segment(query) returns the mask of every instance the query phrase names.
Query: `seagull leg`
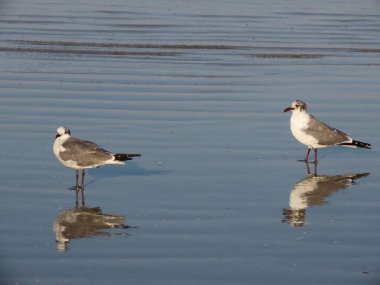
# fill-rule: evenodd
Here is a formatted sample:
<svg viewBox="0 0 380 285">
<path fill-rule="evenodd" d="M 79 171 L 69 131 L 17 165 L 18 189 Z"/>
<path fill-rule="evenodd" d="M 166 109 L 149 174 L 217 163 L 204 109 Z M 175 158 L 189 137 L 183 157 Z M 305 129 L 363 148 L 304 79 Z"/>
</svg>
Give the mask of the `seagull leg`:
<svg viewBox="0 0 380 285">
<path fill-rule="evenodd" d="M 301 160 L 296 160 L 298 161 L 308 163 L 308 159 L 309 155 L 311 149 L 307 148 L 307 150 L 306 154 L 305 159 Z"/>
<path fill-rule="evenodd" d="M 319 149 L 315 148 L 314 151 L 314 163 L 317 164 L 318 163 L 317 154 L 317 150 Z"/>
<path fill-rule="evenodd" d="M 78 194 L 79 190 L 78 186 L 79 172 L 80 171 L 76 170 L 76 190 L 75 188 L 76 192 L 76 205 L 78 205 Z"/>
<path fill-rule="evenodd" d="M 307 164 L 309 156 L 311 149 L 309 148 L 307 148 L 307 150 L 305 158 L 305 161 Z"/>
<path fill-rule="evenodd" d="M 78 185 L 79 173 L 77 169 L 76 171 L 76 184 L 75 188 L 78 193 Z"/>
<path fill-rule="evenodd" d="M 82 201 L 82 205 L 84 208 L 85 203 L 84 198 L 84 183 L 85 171 L 86 170 L 82 169 L 82 183 L 81 187 Z"/>
</svg>

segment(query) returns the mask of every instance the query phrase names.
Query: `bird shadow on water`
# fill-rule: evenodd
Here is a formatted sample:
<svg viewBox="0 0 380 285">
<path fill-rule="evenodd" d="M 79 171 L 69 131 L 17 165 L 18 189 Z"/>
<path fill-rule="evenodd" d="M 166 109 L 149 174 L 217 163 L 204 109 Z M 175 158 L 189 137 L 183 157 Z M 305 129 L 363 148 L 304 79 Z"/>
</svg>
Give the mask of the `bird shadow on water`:
<svg viewBox="0 0 380 285">
<path fill-rule="evenodd" d="M 69 245 L 70 241 L 77 239 L 97 237 L 100 236 L 110 238 L 114 236 L 129 236 L 124 229 L 137 228 L 136 226 L 130 226 L 125 223 L 125 216 L 108 214 L 103 213 L 100 207 L 95 207 L 91 208 L 87 207 L 73 207 L 75 208 L 65 209 L 60 212 L 54 222 L 53 227 L 56 237 L 56 241 L 57 251 L 62 252 L 66 252 L 70 250 Z M 108 231 L 113 229 L 120 229 L 116 233 Z"/>
<path fill-rule="evenodd" d="M 98 169 L 92 170 L 89 171 L 89 175 L 92 179 L 84 186 L 88 186 L 97 182 L 98 180 L 108 178 L 106 179 L 125 176 L 149 176 L 166 174 L 172 172 L 169 170 L 147 169 L 140 166 L 137 163 L 131 162 L 124 166 L 118 166 L 120 167 L 110 166 L 106 165 Z"/>
<path fill-rule="evenodd" d="M 308 163 L 305 163 L 307 175 L 294 185 L 293 189 L 290 193 L 289 200 L 289 208 L 284 209 L 282 222 L 290 225 L 294 227 L 302 227 L 308 224 L 306 217 L 306 208 L 314 206 L 321 206 L 327 203 L 326 198 L 338 191 L 346 189 L 354 185 L 357 179 L 371 175 L 368 173 L 352 173 L 352 172 L 344 174 L 331 176 L 318 174 L 317 168 L 318 164 L 312 164 L 313 172 L 312 174 Z"/>
</svg>

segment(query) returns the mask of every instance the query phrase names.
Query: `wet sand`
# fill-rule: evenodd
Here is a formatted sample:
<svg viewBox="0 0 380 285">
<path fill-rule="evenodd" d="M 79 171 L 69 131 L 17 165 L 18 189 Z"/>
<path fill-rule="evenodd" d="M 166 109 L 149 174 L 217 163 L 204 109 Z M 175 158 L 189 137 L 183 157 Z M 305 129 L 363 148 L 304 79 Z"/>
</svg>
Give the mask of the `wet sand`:
<svg viewBox="0 0 380 285">
<path fill-rule="evenodd" d="M 378 27 L 380 22 L 379 5 L 372 1 L 323 2 L 229 1 L 171 1 L 105 2 L 84 0 L 65 4 L 58 1 L 17 1 L 0 3 L 0 95 L 1 181 L 0 284 L 378 284 L 380 277 L 379 164 L 380 42 Z M 110 151 L 140 153 L 144 155 L 123 166 L 109 166 L 88 171 L 85 188 L 86 204 L 84 208 L 75 208 L 75 191 L 67 190 L 75 184 L 74 171 L 63 167 L 53 155 L 52 149 L 56 128 L 62 125 L 69 126 L 74 136 L 94 141 Z M 373 150 L 333 148 L 319 150 L 320 162 L 317 170 L 296 160 L 304 157 L 305 147 L 296 142 L 289 131 L 289 115 L 281 111 L 297 98 L 306 101 L 314 115 L 358 139 L 373 144 Z"/>
</svg>

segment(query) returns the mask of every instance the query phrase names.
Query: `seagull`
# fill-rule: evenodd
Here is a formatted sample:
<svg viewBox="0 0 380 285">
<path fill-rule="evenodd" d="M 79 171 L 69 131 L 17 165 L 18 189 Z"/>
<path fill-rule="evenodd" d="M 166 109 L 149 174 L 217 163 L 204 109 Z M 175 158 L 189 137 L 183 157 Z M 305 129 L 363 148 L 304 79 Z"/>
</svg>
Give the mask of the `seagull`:
<svg viewBox="0 0 380 285">
<path fill-rule="evenodd" d="M 347 134 L 320 121 L 307 112 L 307 107 L 306 103 L 300 100 L 293 101 L 290 106 L 283 110 L 284 112 L 293 111 L 290 120 L 290 128 L 293 135 L 299 142 L 307 146 L 307 150 L 305 158 L 303 161 L 308 162 L 308 159 L 311 149 L 314 149 L 314 163 L 318 163 L 317 156 L 317 152 L 318 148 L 333 146 L 337 146 L 337 145 L 350 147 L 371 149 L 371 144 L 355 140 L 354 140 Z"/>
<path fill-rule="evenodd" d="M 79 189 L 78 184 L 79 174 L 79 170 L 82 170 L 82 183 L 81 187 L 82 193 L 82 205 L 84 202 L 84 184 L 85 168 L 96 168 L 108 164 L 116 164 L 121 165 L 126 163 L 123 161 L 131 160 L 135 157 L 141 156 L 141 154 L 134 154 L 120 153 L 114 154 L 100 147 L 96 144 L 92 142 L 72 137 L 70 129 L 66 127 L 58 127 L 56 136 L 53 147 L 53 151 L 58 160 L 64 165 L 76 170 L 76 202 L 78 199 L 78 195 Z"/>
</svg>

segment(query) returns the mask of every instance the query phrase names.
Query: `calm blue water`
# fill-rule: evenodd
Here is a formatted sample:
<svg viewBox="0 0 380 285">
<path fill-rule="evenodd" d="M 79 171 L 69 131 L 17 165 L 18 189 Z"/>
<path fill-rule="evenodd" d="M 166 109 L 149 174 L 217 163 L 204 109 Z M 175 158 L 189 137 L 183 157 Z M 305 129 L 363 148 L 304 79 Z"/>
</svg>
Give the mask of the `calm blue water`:
<svg viewBox="0 0 380 285">
<path fill-rule="evenodd" d="M 380 137 L 378 131 L 380 96 L 380 40 L 379 36 L 380 6 L 376 1 L 174 1 L 32 1 L 1 1 L 0 8 L 0 167 L 0 214 L 0 244 L 1 284 L 334 284 L 377 284 L 380 278 L 379 153 Z M 75 192 L 67 189 L 75 184 L 74 171 L 63 167 L 52 154 L 52 147 L 56 129 L 62 125 L 70 127 L 73 135 L 96 142 L 107 150 L 137 152 L 143 155 L 125 166 L 112 166 L 90 170 L 86 178 L 86 207 L 75 209 Z M 305 147 L 294 140 L 289 130 L 289 115 L 281 111 L 297 98 L 306 101 L 314 115 L 360 140 L 372 143 L 373 150 L 334 148 L 320 150 L 320 162 L 316 170 L 296 160 L 304 157 Z"/>
</svg>

